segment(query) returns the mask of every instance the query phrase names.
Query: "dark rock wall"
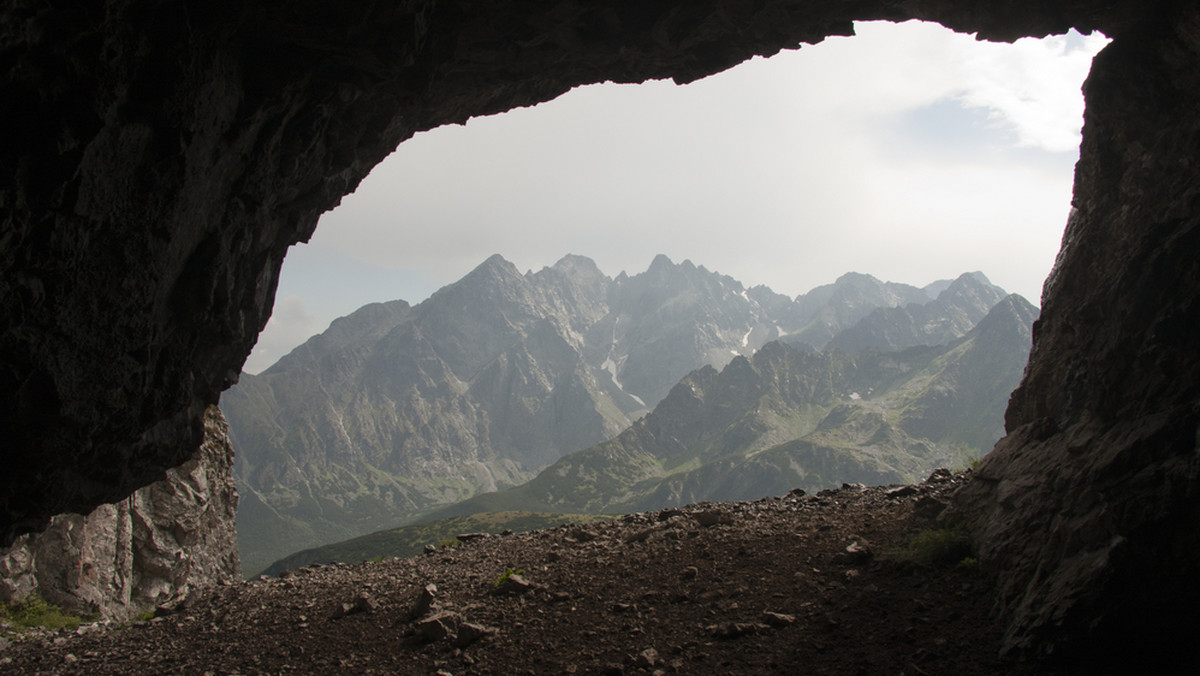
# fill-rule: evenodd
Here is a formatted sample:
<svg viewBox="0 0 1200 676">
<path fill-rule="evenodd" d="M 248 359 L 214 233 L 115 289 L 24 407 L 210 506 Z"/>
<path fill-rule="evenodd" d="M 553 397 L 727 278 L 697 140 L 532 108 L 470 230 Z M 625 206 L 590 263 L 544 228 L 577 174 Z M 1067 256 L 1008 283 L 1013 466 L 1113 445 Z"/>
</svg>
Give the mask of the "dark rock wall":
<svg viewBox="0 0 1200 676">
<path fill-rule="evenodd" d="M 309 237 L 319 215 L 355 187 L 369 169 L 415 131 L 553 98 L 578 83 L 670 77 L 685 83 L 757 55 L 851 31 L 850 20 L 924 18 L 997 40 L 1096 27 L 1115 39 L 1088 85 L 1089 111 L 1073 216 L 1056 276 L 1048 286 L 1026 385 L 1013 399 L 1007 438 L 970 497 L 995 541 L 985 551 L 1013 599 L 1014 641 L 1022 643 L 1035 626 L 1089 627 L 1107 598 L 1088 592 L 1066 607 L 1040 601 L 1039 589 L 1076 589 L 1069 571 L 1088 569 L 1093 554 L 1111 563 L 1105 581 L 1175 570 L 1163 579 L 1182 580 L 1196 568 L 1177 555 L 1195 534 L 1196 355 L 1188 334 L 1196 316 L 1195 94 L 1197 17 L 1188 0 L 1000 0 L 865 0 L 537 1 L 341 3 L 298 1 L 179 3 L 150 0 L 48 3 L 18 0 L 0 8 L 0 427 L 6 434 L 0 457 L 0 543 L 40 526 L 52 515 L 117 501 L 186 459 L 202 440 L 202 413 L 234 379 L 269 313 L 286 246 Z M 1112 608 L 1150 607 L 1172 597 L 1174 590 L 1145 585 L 1114 595 Z M 1018 523 L 1019 509 L 1041 511 L 1041 520 Z"/>
<path fill-rule="evenodd" d="M 236 486 L 233 477 L 233 450 L 228 437 L 228 425 L 215 405 L 206 411 L 204 443 L 188 462 L 167 472 L 167 479 L 145 486 L 118 503 L 101 505 L 87 515 L 65 514 L 54 516 L 45 532 L 21 535 L 11 547 L 0 551 L 0 602 L 7 604 L 22 602 L 32 593 L 71 612 L 119 621 L 128 620 L 162 605 L 171 606 L 185 598 L 193 590 L 242 579 L 234 520 L 237 504 Z"/>
<path fill-rule="evenodd" d="M 1123 35 L 1097 56 L 1086 84 L 1087 114 L 1071 216 L 1058 262 L 1047 286 L 1026 378 L 1012 397 L 1006 417 L 1007 435 L 981 466 L 957 502 L 973 514 L 982 560 L 999 576 L 1003 606 L 1012 619 L 1006 640 L 1013 647 L 1075 659 L 1098 645 L 1154 646 L 1156 654 L 1169 657 L 1194 648 L 1189 637 L 1200 622 L 1200 353 L 1200 7 L 1189 4 Z"/>
</svg>

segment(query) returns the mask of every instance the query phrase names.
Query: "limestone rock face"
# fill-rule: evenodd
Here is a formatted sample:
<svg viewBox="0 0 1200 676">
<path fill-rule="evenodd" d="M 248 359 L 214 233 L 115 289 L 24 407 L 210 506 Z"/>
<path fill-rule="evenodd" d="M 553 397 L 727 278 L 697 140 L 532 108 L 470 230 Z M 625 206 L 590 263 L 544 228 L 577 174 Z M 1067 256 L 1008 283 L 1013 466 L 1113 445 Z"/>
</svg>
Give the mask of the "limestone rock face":
<svg viewBox="0 0 1200 676">
<path fill-rule="evenodd" d="M 19 602 L 34 592 L 47 601 L 75 612 L 122 621 L 162 605 L 170 606 L 185 598 L 192 589 L 241 580 L 241 572 L 233 523 L 238 498 L 232 474 L 233 455 L 224 418 L 216 407 L 210 407 L 205 418 L 205 441 L 187 463 L 168 471 L 166 479 L 142 488 L 123 501 L 99 506 L 88 515 L 68 514 L 54 516 L 45 532 L 23 535 L 6 551 L 0 552 L 0 602 Z"/>
<path fill-rule="evenodd" d="M 1006 640 L 1011 648 L 1067 657 L 1103 646 L 1139 646 L 1137 654 L 1172 656 L 1194 649 L 1190 633 L 1200 620 L 1200 380 L 1197 328 L 1200 315 L 1200 121 L 1200 9 L 1191 3 L 1175 17 L 1166 15 L 1113 42 L 1097 57 L 1084 88 L 1087 104 L 1081 161 L 1077 164 L 1074 206 L 1056 267 L 1048 281 L 1025 380 L 1013 394 L 1006 418 L 1007 435 L 983 463 L 956 502 L 973 519 L 982 562 L 998 576 L 1003 607 L 1011 619 Z"/>
</svg>

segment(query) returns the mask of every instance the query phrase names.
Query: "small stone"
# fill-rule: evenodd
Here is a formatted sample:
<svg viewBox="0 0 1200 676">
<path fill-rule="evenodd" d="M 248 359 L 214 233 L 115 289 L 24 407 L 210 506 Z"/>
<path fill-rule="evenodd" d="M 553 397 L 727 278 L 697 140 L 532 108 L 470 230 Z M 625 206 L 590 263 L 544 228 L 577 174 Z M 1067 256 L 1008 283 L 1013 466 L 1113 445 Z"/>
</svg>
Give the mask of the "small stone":
<svg viewBox="0 0 1200 676">
<path fill-rule="evenodd" d="M 73 654 L 69 653 L 64 656 L 64 661 L 68 664 L 74 664 L 78 662 L 78 658 Z"/>
<path fill-rule="evenodd" d="M 437 591 L 436 584 L 428 584 L 424 588 L 418 595 L 414 603 L 409 612 L 409 617 L 410 621 L 414 621 L 424 616 L 431 609 L 434 596 Z"/>
<path fill-rule="evenodd" d="M 706 628 L 712 637 L 721 640 L 730 640 L 765 630 L 769 628 L 767 625 L 759 623 L 740 623 L 734 622 L 721 625 L 712 625 Z"/>
<path fill-rule="evenodd" d="M 625 537 L 625 541 L 628 543 L 638 543 L 648 540 L 650 536 L 663 530 L 664 530 L 665 526 L 661 524 L 637 530 Z"/>
<path fill-rule="evenodd" d="M 442 611 L 433 614 L 417 622 L 414 628 L 416 634 L 428 642 L 434 642 L 443 640 L 455 634 L 463 619 L 460 615 L 451 611 Z"/>
<path fill-rule="evenodd" d="M 837 561 L 842 564 L 853 566 L 857 566 L 865 564 L 869 562 L 873 559 L 873 553 L 865 544 L 856 541 L 848 545 L 842 553 L 837 556 Z"/>
<path fill-rule="evenodd" d="M 653 648 L 648 648 L 640 652 L 635 661 L 636 666 L 645 669 L 651 669 L 658 665 L 661 660 L 658 652 Z"/>
<path fill-rule="evenodd" d="M 360 594 L 356 599 L 354 603 L 354 608 L 355 612 L 372 612 L 379 609 L 379 604 L 370 596 L 366 594 Z"/>
<path fill-rule="evenodd" d="M 364 593 L 357 596 L 353 602 L 343 603 L 337 607 L 332 615 L 333 619 L 339 619 L 346 616 L 359 613 L 376 611 L 379 607 L 378 603 L 368 595 Z"/>
<path fill-rule="evenodd" d="M 680 579 L 684 581 L 689 581 L 697 579 L 699 572 L 698 568 L 694 566 L 688 566 L 681 572 Z"/>
<path fill-rule="evenodd" d="M 474 643 L 483 638 L 499 633 L 498 629 L 464 621 L 458 628 L 457 635 L 452 643 L 455 647 L 464 648 Z"/>
<path fill-rule="evenodd" d="M 953 474 L 947 469 L 943 468 L 939 468 L 934 470 L 925 481 L 925 483 L 943 483 L 949 481 L 953 478 Z"/>
<path fill-rule="evenodd" d="M 502 581 L 497 585 L 493 591 L 494 594 L 519 594 L 527 592 L 534 588 L 533 584 L 523 578 L 520 574 L 513 573 L 504 577 Z"/>
<path fill-rule="evenodd" d="M 733 521 L 733 517 L 725 511 L 719 510 L 706 510 L 693 513 L 692 517 L 698 522 L 701 527 L 708 527 L 725 524 L 731 524 Z"/>
<path fill-rule="evenodd" d="M 768 611 L 764 611 L 763 615 L 763 619 L 765 623 L 772 627 L 778 628 L 790 625 L 796 623 L 796 618 L 792 615 Z"/>
<path fill-rule="evenodd" d="M 567 537 L 574 539 L 575 542 L 584 543 L 594 540 L 599 537 L 595 532 L 580 528 L 572 531 Z"/>
<path fill-rule="evenodd" d="M 437 547 L 431 544 L 428 544 L 424 546 L 423 550 L 425 554 L 433 554 L 437 552 Z"/>
<path fill-rule="evenodd" d="M 886 497 L 893 499 L 901 498 L 912 495 L 919 491 L 913 486 L 907 485 L 890 489 L 885 493 Z"/>
</svg>

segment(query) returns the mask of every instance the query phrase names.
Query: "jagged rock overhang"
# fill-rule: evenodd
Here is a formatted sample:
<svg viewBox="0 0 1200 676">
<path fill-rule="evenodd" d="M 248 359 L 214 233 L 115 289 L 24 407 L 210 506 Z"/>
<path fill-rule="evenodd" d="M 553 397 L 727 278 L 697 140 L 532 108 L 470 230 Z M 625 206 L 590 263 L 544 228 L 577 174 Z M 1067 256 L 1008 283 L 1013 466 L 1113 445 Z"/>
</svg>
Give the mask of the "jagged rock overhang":
<svg viewBox="0 0 1200 676">
<path fill-rule="evenodd" d="M 1126 19 L 1110 6 L 1100 13 L 1085 2 L 1014 2 L 982 8 L 971 2 L 407 2 L 360 5 L 310 2 L 165 5 L 131 0 L 104 5 L 14 5 L 0 15 L 5 118 L 0 164 L 4 233 L 0 246 L 0 414 L 9 437 L 0 489 L 4 541 L 62 511 L 82 512 L 127 494 L 187 458 L 199 442 L 202 411 L 233 381 L 270 312 L 279 268 L 287 247 L 310 236 L 320 213 L 331 208 L 400 142 L 420 130 L 551 99 L 578 84 L 607 80 L 638 82 L 659 77 L 689 82 L 749 58 L 851 32 L 853 20 L 925 18 L 1002 40 L 1069 29 L 1115 31 Z"/>
<path fill-rule="evenodd" d="M 1061 430 L 1086 417 L 1104 425 L 1120 412 L 1195 414 L 1193 346 L 1179 318 L 1195 317 L 1196 281 L 1194 247 L 1195 134 L 1191 135 L 1198 15 L 1191 2 L 913 0 L 641 2 L 404 2 L 361 5 L 309 2 L 174 4 L 119 0 L 105 4 L 13 4 L 0 11 L 0 223 L 0 424 L 6 433 L 0 489 L 0 541 L 39 526 L 48 516 L 116 500 L 186 459 L 200 443 L 202 413 L 234 379 L 271 310 L 279 267 L 288 246 L 310 236 L 320 214 L 336 205 L 396 145 L 417 131 L 551 99 L 581 83 L 667 78 L 688 82 L 752 57 L 850 32 L 853 20 L 920 18 L 995 40 L 1097 29 L 1114 38 L 1108 67 L 1149 92 L 1143 116 L 1181 131 L 1160 137 L 1122 130 L 1139 115 L 1133 94 L 1110 86 L 1111 105 L 1090 109 L 1075 197 L 1084 201 L 1048 296 L 1026 385 L 1010 409 L 1009 430 Z M 1150 371 L 1184 376 L 1105 400 L 1102 386 L 1134 371 L 1114 365 L 1128 347 Z M 1183 283 L 1164 292 L 1151 277 L 1106 275 L 1112 250 L 1136 257 L 1167 280 L 1175 270 Z M 1030 482 L 1038 484 L 1037 469 L 996 463 Z M 1139 210 L 1149 199 L 1171 202 L 1162 210 Z M 1178 492 L 1194 507 L 1195 480 Z M 1135 172 L 1135 168 L 1171 166 L 1172 172 Z M 1067 353 L 1072 361 L 1061 369 L 1054 355 Z M 1143 301 L 1149 310 L 1124 311 Z"/>
</svg>

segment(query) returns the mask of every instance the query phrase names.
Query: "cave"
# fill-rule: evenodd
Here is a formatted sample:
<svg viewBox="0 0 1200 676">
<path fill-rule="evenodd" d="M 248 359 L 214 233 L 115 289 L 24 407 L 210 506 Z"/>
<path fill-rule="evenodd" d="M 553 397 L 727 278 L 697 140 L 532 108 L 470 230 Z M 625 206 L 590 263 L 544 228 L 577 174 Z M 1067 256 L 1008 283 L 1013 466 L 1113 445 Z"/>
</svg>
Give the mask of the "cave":
<svg viewBox="0 0 1200 676">
<path fill-rule="evenodd" d="M 1008 647 L 1014 654 L 1065 659 L 1133 646 L 1162 655 L 1185 650 L 1200 598 L 1197 551 L 1200 528 L 1200 360 L 1195 333 L 1200 304 L 1200 7 L 1185 0 L 1008 0 L 986 4 L 961 0 L 754 0 L 472 3 L 424 0 L 383 3 L 186 3 L 116 0 L 107 4 L 13 2 L 0 12 L 1 107 L 0 189 L 0 414 L 5 432 L 0 497 L 3 542 L 39 528 L 53 515 L 120 499 L 185 461 L 201 443 L 204 411 L 234 381 L 270 313 L 286 248 L 311 236 L 320 214 L 336 206 L 396 145 L 420 131 L 551 99 L 580 84 L 669 78 L 684 84 L 761 55 L 853 32 L 853 20 L 927 20 L 992 41 L 1099 30 L 1113 40 L 1096 58 L 1084 88 L 1087 110 L 1069 220 L 1056 266 L 1046 285 L 1029 365 L 1006 413 L 1007 434 L 956 500 L 955 514 L 972 524 L 984 569 L 995 578 Z"/>
</svg>

